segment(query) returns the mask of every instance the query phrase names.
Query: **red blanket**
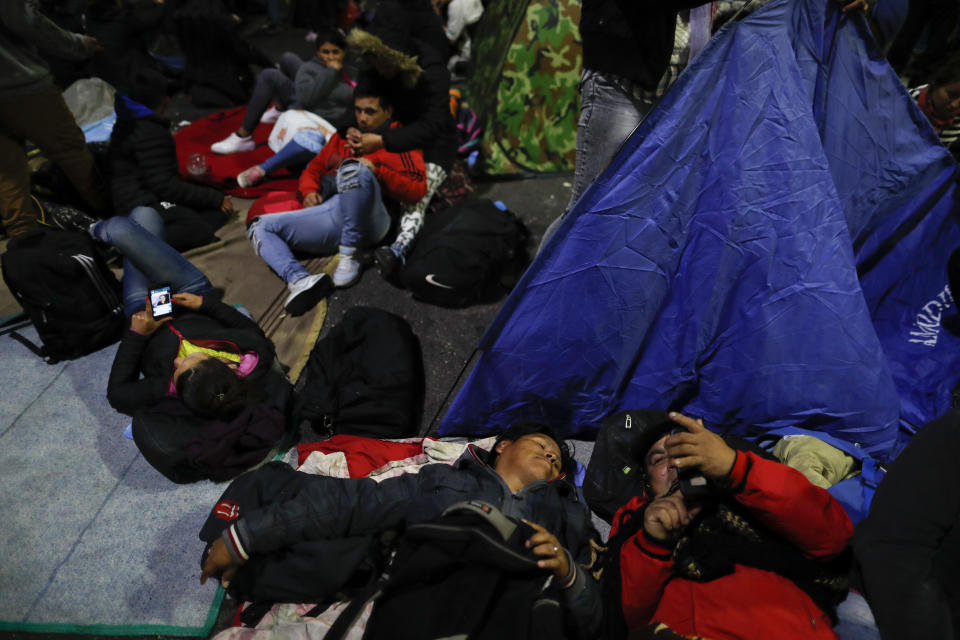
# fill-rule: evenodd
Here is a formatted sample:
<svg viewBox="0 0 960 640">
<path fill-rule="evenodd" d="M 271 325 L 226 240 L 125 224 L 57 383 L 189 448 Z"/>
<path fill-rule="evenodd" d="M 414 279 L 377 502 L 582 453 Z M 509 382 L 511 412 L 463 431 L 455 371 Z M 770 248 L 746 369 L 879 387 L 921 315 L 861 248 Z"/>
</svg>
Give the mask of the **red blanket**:
<svg viewBox="0 0 960 640">
<path fill-rule="evenodd" d="M 187 179 L 208 184 L 238 197 L 255 198 L 270 191 L 296 191 L 298 178 L 285 169 L 274 172 L 260 184 L 247 189 L 239 188 L 235 177 L 249 167 L 262 162 L 274 154 L 266 144 L 273 124 L 259 124 L 252 135 L 258 146 L 253 151 L 227 155 L 214 154 L 210 149 L 210 145 L 225 138 L 241 126 L 246 106 L 217 112 L 197 120 L 175 134 L 180 173 Z M 193 154 L 201 154 L 205 159 L 209 169 L 203 177 L 192 176 L 187 169 L 188 161 Z"/>
<path fill-rule="evenodd" d="M 318 451 L 327 454 L 341 451 L 346 455 L 348 468 L 351 478 L 363 477 L 391 461 L 410 458 L 423 452 L 422 441 L 410 442 L 392 442 L 357 436 L 341 435 L 337 434 L 324 441 L 298 444 L 298 465 L 302 465 L 311 452 Z"/>
</svg>

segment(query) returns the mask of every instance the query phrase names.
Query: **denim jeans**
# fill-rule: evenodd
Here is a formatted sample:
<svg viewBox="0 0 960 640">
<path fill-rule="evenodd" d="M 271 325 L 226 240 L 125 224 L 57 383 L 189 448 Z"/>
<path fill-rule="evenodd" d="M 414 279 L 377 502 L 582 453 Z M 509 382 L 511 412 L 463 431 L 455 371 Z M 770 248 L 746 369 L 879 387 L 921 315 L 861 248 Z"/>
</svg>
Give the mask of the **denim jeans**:
<svg viewBox="0 0 960 640">
<path fill-rule="evenodd" d="M 622 144 L 642 121 L 652 106 L 633 99 L 598 72 L 585 69 L 580 83 L 581 99 L 581 111 L 578 123 L 575 172 L 569 201 L 564 213 L 548 227 L 540 244 L 541 249 L 550 238 L 565 215 L 576 203 L 586 189 L 603 171 L 614 157 Z"/>
<path fill-rule="evenodd" d="M 303 63 L 302 59 L 290 52 L 286 52 L 281 57 L 279 63 L 280 69 L 267 68 L 260 73 L 255 84 L 244 118 L 242 126 L 247 132 L 252 134 L 258 123 L 260 118 L 267 109 L 272 101 L 276 100 L 285 108 L 294 102 L 296 98 L 296 90 L 294 80 L 297 71 Z"/>
<path fill-rule="evenodd" d="M 136 208 L 126 217 L 114 217 L 99 222 L 91 227 L 91 235 L 96 239 L 116 247 L 123 255 L 123 290 L 125 315 L 129 317 L 145 307 L 145 300 L 152 285 L 169 284 L 174 293 L 186 292 L 204 295 L 214 289 L 204 274 L 164 241 L 162 217 L 152 208 L 141 206 Z"/>
<path fill-rule="evenodd" d="M 382 201 L 380 187 L 373 173 L 356 159 L 348 159 L 341 164 L 337 176 L 337 185 L 339 193 L 318 205 L 299 210 L 262 216 L 249 227 L 248 236 L 256 253 L 288 284 L 309 275 L 294 255 L 293 250 L 319 255 L 335 253 L 339 246 L 358 248 L 373 246 L 383 238 L 390 229 L 391 219 Z"/>
</svg>

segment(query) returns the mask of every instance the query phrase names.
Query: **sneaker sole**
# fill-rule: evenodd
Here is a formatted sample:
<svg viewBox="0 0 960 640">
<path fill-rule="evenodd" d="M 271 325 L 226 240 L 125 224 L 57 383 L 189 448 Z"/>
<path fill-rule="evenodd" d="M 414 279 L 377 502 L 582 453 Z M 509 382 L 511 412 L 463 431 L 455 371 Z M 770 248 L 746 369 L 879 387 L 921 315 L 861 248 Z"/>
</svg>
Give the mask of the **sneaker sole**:
<svg viewBox="0 0 960 640">
<path fill-rule="evenodd" d="M 311 310 L 321 301 L 327 297 L 334 291 L 335 287 L 330 277 L 325 277 L 317 282 L 314 286 L 294 298 L 284 307 L 288 315 L 295 317 L 301 316 Z"/>
</svg>

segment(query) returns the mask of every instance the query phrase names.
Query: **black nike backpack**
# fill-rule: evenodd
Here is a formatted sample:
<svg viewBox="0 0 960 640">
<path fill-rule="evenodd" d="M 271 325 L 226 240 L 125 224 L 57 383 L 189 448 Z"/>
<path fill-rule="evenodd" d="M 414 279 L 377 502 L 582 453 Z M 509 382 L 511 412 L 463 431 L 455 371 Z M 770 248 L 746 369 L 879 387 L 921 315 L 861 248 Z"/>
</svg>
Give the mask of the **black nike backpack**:
<svg viewBox="0 0 960 640">
<path fill-rule="evenodd" d="M 402 271 L 401 280 L 417 299 L 444 307 L 464 307 L 472 304 L 494 302 L 514 287 L 527 263 L 526 243 L 529 232 L 513 212 L 499 209 L 490 199 L 465 199 L 442 211 L 431 215 Z"/>
<path fill-rule="evenodd" d="M 24 238 L 12 239 L 1 259 L 3 279 L 36 328 L 43 345 L 40 349 L 16 333 L 11 335 L 52 364 L 67 359 L 72 359 L 98 350 L 118 340 L 125 325 L 120 284 L 88 236 L 79 232 L 48 229 Z"/>
</svg>

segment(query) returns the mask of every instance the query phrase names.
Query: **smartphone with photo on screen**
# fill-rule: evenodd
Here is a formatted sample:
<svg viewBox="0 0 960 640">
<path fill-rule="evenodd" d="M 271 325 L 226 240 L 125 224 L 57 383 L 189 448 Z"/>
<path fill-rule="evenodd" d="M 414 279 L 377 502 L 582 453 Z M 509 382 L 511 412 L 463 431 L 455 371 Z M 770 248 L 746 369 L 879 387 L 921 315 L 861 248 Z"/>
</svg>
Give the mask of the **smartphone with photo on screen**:
<svg viewBox="0 0 960 640">
<path fill-rule="evenodd" d="M 171 316 L 173 315 L 172 293 L 170 285 L 160 285 L 150 289 L 150 300 L 154 319 L 159 319 Z"/>
</svg>

